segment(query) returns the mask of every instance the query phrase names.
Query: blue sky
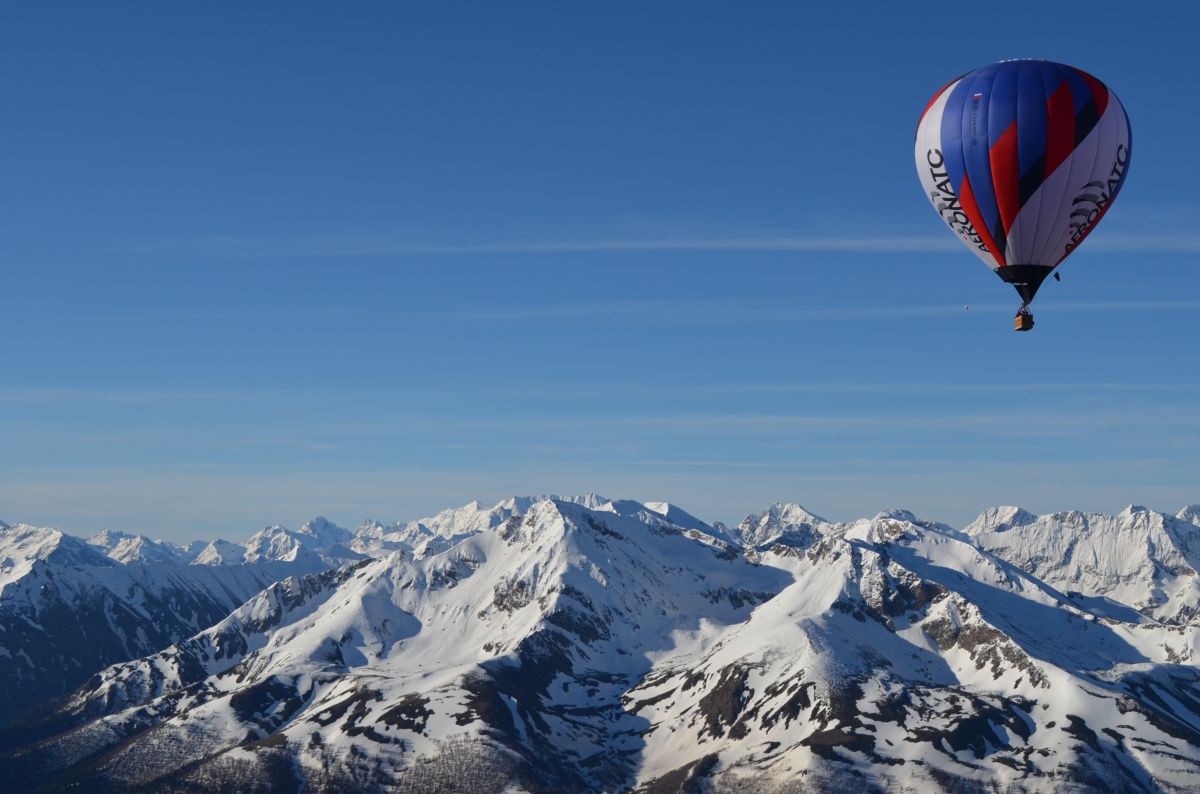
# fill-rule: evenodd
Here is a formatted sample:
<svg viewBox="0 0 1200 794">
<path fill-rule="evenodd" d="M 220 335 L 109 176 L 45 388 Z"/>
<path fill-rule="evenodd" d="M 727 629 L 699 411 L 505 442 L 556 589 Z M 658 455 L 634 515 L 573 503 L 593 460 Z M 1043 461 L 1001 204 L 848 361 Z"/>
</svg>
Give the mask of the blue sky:
<svg viewBox="0 0 1200 794">
<path fill-rule="evenodd" d="M 990 504 L 1115 511 L 1131 501 L 1170 511 L 1200 499 L 1200 376 L 1195 368 L 1200 304 L 1200 218 L 1193 139 L 1200 117 L 1185 77 L 1200 70 L 1190 4 L 1004 3 L 1005 11 L 914 12 L 890 2 L 816 11 L 800 4 L 179 4 L 6 4 L 0 34 L 6 150 L 0 205 L 0 518 L 88 532 L 105 525 L 169 537 L 244 536 L 271 521 L 294 525 L 320 512 L 343 524 L 417 517 L 445 506 L 521 493 L 596 491 L 610 496 L 672 500 L 708 519 L 735 520 L 776 500 L 796 501 L 832 518 L 857 518 L 894 505 L 959 525 Z M 1011 332 L 1016 295 L 954 240 L 920 194 L 910 146 L 918 115 L 933 92 L 955 74 L 1006 57 L 1048 57 L 1087 69 L 1106 81 L 1126 105 L 1136 137 L 1130 176 L 1112 214 L 1038 297 L 1034 333 Z"/>
</svg>

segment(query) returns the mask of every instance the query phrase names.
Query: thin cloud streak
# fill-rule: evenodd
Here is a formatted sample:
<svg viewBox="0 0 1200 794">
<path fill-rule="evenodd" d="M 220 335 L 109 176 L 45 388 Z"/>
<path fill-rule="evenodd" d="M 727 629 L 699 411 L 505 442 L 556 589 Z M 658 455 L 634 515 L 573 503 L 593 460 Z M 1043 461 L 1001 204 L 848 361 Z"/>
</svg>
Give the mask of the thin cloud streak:
<svg viewBox="0 0 1200 794">
<path fill-rule="evenodd" d="M 381 235 L 321 236 L 291 239 L 270 239 L 228 236 L 144 243 L 118 249 L 118 253 L 176 257 L 257 258 L 306 257 L 349 257 L 360 258 L 521 254 L 671 252 L 855 252 L 950 253 L 962 251 L 962 245 L 952 235 L 881 235 L 877 236 L 792 233 L 788 234 L 703 237 L 596 238 L 576 240 L 556 239 L 530 240 L 490 240 L 468 243 L 429 243 Z M 1167 236 L 1132 234 L 1100 235 L 1089 241 L 1086 249 L 1093 252 L 1200 253 L 1200 236 L 1177 235 Z"/>
<path fill-rule="evenodd" d="M 1094 252 L 1119 252 L 1124 253 L 1137 252 L 1160 253 L 1200 253 L 1200 237 L 1186 236 L 1166 236 L 1162 237 L 1131 235 L 1117 235 L 1115 236 L 1098 236 L 1087 243 L 1086 250 Z"/>
<path fill-rule="evenodd" d="M 915 306 L 876 306 L 811 308 L 748 302 L 688 301 L 602 301 L 570 304 L 544 304 L 497 308 L 480 311 L 460 311 L 426 314 L 425 317 L 451 320 L 500 321 L 578 320 L 618 317 L 653 322 L 708 324 L 723 323 L 784 323 L 814 320 L 872 320 L 959 315 L 970 313 L 1000 314 L 1013 312 L 1013 304 L 950 304 Z M 1057 303 L 1047 306 L 1048 310 L 1070 312 L 1108 312 L 1200 310 L 1200 300 L 1160 300 L 1156 301 L 1116 301 Z"/>
<path fill-rule="evenodd" d="M 612 397 L 656 394 L 677 396 L 682 392 L 701 394 L 771 393 L 786 394 L 866 393 L 903 391 L 918 394 L 1025 392 L 1174 392 L 1199 390 L 1200 382 L 1096 382 L 1011 382 L 973 383 L 883 380 L 854 382 L 756 383 L 674 383 L 662 386 L 647 384 L 616 386 L 589 384 L 589 393 Z M 325 405 L 333 401 L 396 400 L 396 390 L 349 387 L 345 389 L 279 390 L 232 389 L 221 391 L 157 390 L 116 390 L 30 386 L 0 388 L 0 404 L 31 404 L 38 405 L 92 403 L 170 404 L 184 402 L 211 403 L 261 403 L 274 405 L 303 404 L 310 401 Z M 461 396 L 468 393 L 476 397 L 502 398 L 555 397 L 577 395 L 580 387 L 545 384 L 522 388 L 473 383 L 459 388 L 403 388 L 406 396 L 431 398 Z"/>
<path fill-rule="evenodd" d="M 694 251 L 729 252 L 893 252 L 927 253 L 948 252 L 960 248 L 954 239 L 929 236 L 883 236 L 879 237 L 782 235 L 737 237 L 558 240 L 489 241 L 463 244 L 430 244 L 376 237 L 314 238 L 294 240 L 269 240 L 250 238 L 226 237 L 153 243 L 126 248 L 118 252 L 186 257 L 406 257 L 428 255 L 459 255 Z"/>
</svg>

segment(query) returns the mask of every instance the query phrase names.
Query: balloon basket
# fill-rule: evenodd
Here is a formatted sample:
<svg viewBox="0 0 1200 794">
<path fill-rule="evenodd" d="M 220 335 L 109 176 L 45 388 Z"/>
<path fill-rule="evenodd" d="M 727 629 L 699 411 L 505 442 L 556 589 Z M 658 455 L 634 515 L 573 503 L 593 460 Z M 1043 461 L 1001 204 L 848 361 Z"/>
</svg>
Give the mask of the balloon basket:
<svg viewBox="0 0 1200 794">
<path fill-rule="evenodd" d="M 1028 310 L 1023 307 L 1014 318 L 1014 331 L 1030 331 L 1034 326 L 1034 320 L 1032 314 Z"/>
</svg>

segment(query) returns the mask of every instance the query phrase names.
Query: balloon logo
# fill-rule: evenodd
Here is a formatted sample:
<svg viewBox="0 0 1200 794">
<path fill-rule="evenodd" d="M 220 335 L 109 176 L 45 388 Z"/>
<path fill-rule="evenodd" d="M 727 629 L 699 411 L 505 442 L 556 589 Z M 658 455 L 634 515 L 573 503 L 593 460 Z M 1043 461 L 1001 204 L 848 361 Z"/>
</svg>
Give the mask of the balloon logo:
<svg viewBox="0 0 1200 794">
<path fill-rule="evenodd" d="M 1132 138 L 1128 118 L 1116 95 L 1095 77 L 1074 67 L 1043 60 L 1013 60 L 982 67 L 953 80 L 936 93 L 923 112 L 916 132 L 915 157 L 920 181 L 935 210 L 963 243 L 1006 282 L 1013 285 L 1023 301 L 1013 325 L 1017 331 L 1034 327 L 1028 307 L 1044 280 L 1092 231 L 1111 206 L 1128 173 Z"/>
</svg>

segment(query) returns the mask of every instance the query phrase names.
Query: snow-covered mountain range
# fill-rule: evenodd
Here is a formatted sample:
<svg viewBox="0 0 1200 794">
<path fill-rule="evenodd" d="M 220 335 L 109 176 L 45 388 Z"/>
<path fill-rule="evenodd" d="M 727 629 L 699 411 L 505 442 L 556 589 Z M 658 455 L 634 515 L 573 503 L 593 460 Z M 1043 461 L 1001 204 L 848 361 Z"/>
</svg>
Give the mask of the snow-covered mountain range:
<svg viewBox="0 0 1200 794">
<path fill-rule="evenodd" d="M 76 645 L 44 650 L 26 629 L 75 610 L 122 641 L 74 692 L 27 714 L 6 730 L 0 775 L 19 790 L 184 790 L 615 791 L 1200 791 L 1199 509 L 1168 515 L 1134 506 L 1115 516 L 1081 513 L 1035 516 L 1015 508 L 988 509 L 962 531 L 896 510 L 853 522 L 829 522 L 795 505 L 777 504 L 733 527 L 707 523 L 670 504 L 585 498 L 516 498 L 488 508 L 475 503 L 419 521 L 386 525 L 368 521 L 352 533 L 319 518 L 294 532 L 276 525 L 239 544 L 176 547 L 108 532 L 89 541 L 22 526 L 0 529 L 0 655 L 5 681 L 52 659 L 68 660 Z M 208 592 L 212 610 L 197 607 Z"/>
</svg>

